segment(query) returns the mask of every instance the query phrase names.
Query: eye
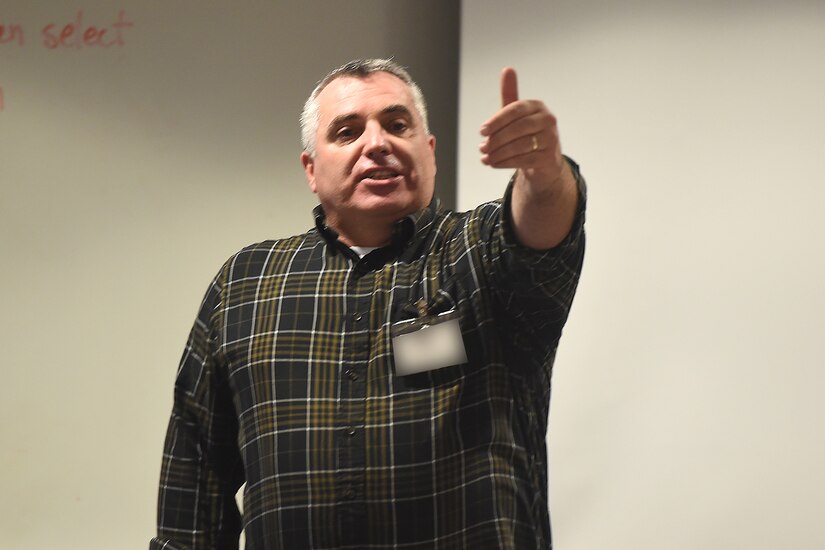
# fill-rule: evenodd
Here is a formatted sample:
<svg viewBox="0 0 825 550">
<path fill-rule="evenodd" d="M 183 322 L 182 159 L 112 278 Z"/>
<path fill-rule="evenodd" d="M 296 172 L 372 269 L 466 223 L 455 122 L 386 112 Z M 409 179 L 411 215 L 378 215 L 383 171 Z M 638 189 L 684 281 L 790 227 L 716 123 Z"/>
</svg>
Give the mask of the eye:
<svg viewBox="0 0 825 550">
<path fill-rule="evenodd" d="M 409 123 L 404 119 L 396 119 L 392 120 L 388 126 L 389 131 L 395 134 L 401 134 L 405 132 L 409 129 Z"/>
<path fill-rule="evenodd" d="M 335 131 L 334 136 L 334 140 L 337 142 L 348 142 L 353 140 L 357 137 L 357 133 L 354 127 L 350 126 L 343 126 Z"/>
</svg>

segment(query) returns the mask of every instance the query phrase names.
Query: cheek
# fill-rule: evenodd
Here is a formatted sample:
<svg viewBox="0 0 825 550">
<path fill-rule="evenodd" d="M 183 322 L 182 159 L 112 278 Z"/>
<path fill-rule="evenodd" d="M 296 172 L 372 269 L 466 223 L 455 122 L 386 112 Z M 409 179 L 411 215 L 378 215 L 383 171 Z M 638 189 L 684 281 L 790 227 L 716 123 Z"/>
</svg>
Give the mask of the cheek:
<svg viewBox="0 0 825 550">
<path fill-rule="evenodd" d="M 333 162 L 328 157 L 325 161 L 315 167 L 314 187 L 313 192 L 322 198 L 334 200 L 343 200 L 353 192 L 350 171 L 347 164 L 342 162 Z"/>
<path fill-rule="evenodd" d="M 340 149 L 331 154 L 325 155 L 321 167 L 322 176 L 328 180 L 331 179 L 338 181 L 349 176 L 359 156 L 351 154 L 347 149 Z"/>
<path fill-rule="evenodd" d="M 327 155 L 317 157 L 314 174 L 317 187 L 326 187 L 326 182 L 335 177 L 337 170 L 334 157 Z"/>
<path fill-rule="evenodd" d="M 435 173 L 435 161 L 433 155 L 423 151 L 416 160 L 417 170 L 420 176 L 427 177 L 432 177 Z"/>
</svg>

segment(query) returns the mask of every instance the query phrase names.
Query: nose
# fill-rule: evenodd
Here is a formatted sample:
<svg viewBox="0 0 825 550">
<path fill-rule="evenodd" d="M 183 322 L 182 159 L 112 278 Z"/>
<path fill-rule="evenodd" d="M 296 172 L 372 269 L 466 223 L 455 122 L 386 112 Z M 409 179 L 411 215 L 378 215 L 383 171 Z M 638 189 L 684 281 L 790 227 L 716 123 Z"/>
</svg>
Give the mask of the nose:
<svg viewBox="0 0 825 550">
<path fill-rule="evenodd" d="M 387 139 L 387 134 L 381 124 L 376 121 L 370 121 L 367 125 L 364 134 L 365 139 L 364 154 L 369 157 L 382 156 L 389 154 L 391 151 L 390 143 Z"/>
</svg>

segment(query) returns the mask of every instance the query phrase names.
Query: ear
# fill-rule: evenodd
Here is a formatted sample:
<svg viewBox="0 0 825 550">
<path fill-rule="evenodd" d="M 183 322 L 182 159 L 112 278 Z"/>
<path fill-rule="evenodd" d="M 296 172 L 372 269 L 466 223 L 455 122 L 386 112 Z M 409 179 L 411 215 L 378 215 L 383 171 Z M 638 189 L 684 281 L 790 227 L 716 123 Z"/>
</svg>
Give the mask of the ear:
<svg viewBox="0 0 825 550">
<path fill-rule="evenodd" d="M 430 134 L 428 137 L 428 144 L 430 148 L 432 158 L 433 168 L 433 174 L 437 173 L 437 166 L 435 153 L 436 145 L 436 139 L 434 135 Z"/>
<path fill-rule="evenodd" d="M 307 178 L 307 182 L 310 189 L 313 193 L 316 193 L 316 186 L 314 174 L 314 161 L 312 157 L 305 151 L 300 154 L 300 160 L 304 169 Z"/>
</svg>

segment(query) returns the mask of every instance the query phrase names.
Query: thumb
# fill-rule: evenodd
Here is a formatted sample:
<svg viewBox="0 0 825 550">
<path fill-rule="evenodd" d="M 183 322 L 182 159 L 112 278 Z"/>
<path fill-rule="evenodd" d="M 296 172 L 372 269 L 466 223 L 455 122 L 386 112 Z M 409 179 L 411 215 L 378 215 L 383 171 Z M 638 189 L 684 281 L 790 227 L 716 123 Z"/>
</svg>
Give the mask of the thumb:
<svg viewBox="0 0 825 550">
<path fill-rule="evenodd" d="M 503 107 L 518 100 L 518 93 L 517 76 L 515 70 L 510 67 L 505 67 L 501 73 L 501 91 L 502 107 Z"/>
</svg>

